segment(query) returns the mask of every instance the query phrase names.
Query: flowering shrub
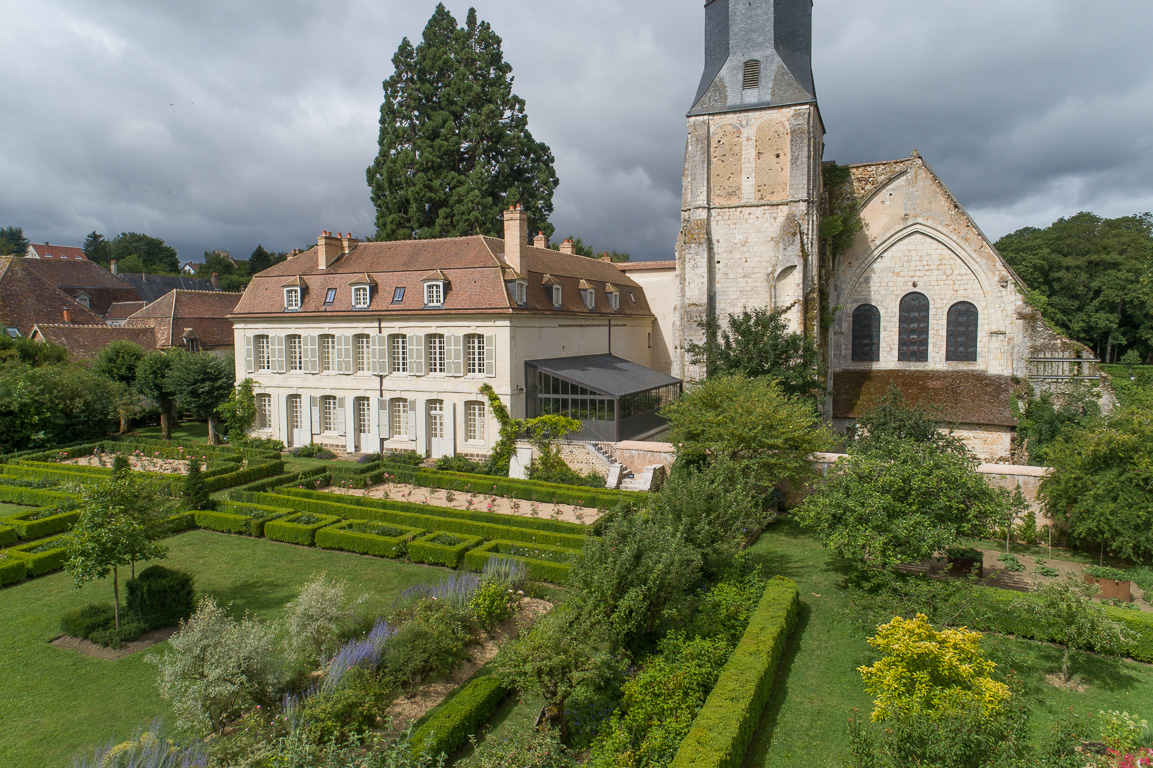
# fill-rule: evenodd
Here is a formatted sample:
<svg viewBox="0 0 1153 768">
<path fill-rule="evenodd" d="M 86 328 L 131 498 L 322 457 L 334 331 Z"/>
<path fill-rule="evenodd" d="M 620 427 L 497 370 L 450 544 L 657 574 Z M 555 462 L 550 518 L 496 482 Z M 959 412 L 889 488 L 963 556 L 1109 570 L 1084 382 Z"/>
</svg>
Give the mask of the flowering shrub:
<svg viewBox="0 0 1153 768">
<path fill-rule="evenodd" d="M 480 625 L 487 631 L 500 622 L 512 616 L 515 611 L 519 596 L 513 591 L 494 581 L 485 581 L 476 589 L 468 603 L 468 609 Z"/>
</svg>

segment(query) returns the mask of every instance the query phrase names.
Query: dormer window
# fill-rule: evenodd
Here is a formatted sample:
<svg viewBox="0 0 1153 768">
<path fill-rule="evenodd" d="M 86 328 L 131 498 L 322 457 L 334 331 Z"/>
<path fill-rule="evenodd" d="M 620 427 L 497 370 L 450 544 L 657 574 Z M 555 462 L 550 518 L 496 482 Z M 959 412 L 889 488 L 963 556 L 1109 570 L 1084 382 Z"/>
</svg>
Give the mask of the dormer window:
<svg viewBox="0 0 1153 768">
<path fill-rule="evenodd" d="M 425 284 L 425 306 L 439 306 L 443 305 L 444 293 L 443 283 L 439 281 L 430 281 Z"/>
<path fill-rule="evenodd" d="M 560 309 L 562 304 L 562 286 L 558 284 L 551 285 L 552 304 L 555 309 Z"/>
<path fill-rule="evenodd" d="M 614 312 L 619 312 L 620 308 L 620 291 L 615 286 L 606 283 L 606 294 L 610 308 Z"/>
<path fill-rule="evenodd" d="M 595 289 L 587 282 L 582 280 L 579 286 L 581 296 L 587 310 L 591 311 L 595 309 Z"/>
<path fill-rule="evenodd" d="M 367 274 L 365 274 L 350 283 L 352 290 L 352 307 L 355 309 L 368 309 L 371 301 L 372 288 L 376 285 L 375 280 Z"/>
<path fill-rule="evenodd" d="M 506 284 L 515 304 L 520 307 L 525 307 L 527 302 L 527 281 L 523 279 L 515 279 L 507 282 Z"/>
<path fill-rule="evenodd" d="M 297 287 L 284 288 L 284 306 L 286 311 L 298 311 L 301 306 L 301 289 Z"/>
</svg>

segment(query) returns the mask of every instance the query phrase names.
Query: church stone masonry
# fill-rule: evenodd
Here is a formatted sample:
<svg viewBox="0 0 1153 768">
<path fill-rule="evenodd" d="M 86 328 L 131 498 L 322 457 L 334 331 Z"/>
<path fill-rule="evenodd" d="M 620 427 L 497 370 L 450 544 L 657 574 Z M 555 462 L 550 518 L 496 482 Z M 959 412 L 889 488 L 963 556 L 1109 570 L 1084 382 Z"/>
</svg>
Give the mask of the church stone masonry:
<svg viewBox="0 0 1153 768">
<path fill-rule="evenodd" d="M 1010 403 L 1018 386 L 1056 392 L 1082 381 L 1096 382 L 1099 374 L 1090 350 L 1051 331 L 1024 298 L 1026 287 L 918 153 L 904 160 L 850 166 L 850 179 L 836 190 L 821 190 L 821 161 L 824 133 L 811 72 L 811 0 L 713 0 L 706 4 L 706 68 L 690 113 L 683 180 L 682 223 L 678 239 L 670 355 L 676 377 L 699 380 L 705 372 L 688 359 L 687 344 L 704 340 L 697 322 L 711 313 L 723 317 L 753 307 L 783 308 L 794 330 L 820 337 L 829 357 L 827 415 L 842 432 L 894 385 L 912 402 L 936 407 L 983 460 L 1009 459 L 1016 422 Z M 831 261 L 831 275 L 821 275 L 818 240 L 822 195 L 831 192 L 851 200 L 863 225 L 851 246 Z M 837 309 L 831 324 L 822 330 L 821 307 Z"/>
</svg>

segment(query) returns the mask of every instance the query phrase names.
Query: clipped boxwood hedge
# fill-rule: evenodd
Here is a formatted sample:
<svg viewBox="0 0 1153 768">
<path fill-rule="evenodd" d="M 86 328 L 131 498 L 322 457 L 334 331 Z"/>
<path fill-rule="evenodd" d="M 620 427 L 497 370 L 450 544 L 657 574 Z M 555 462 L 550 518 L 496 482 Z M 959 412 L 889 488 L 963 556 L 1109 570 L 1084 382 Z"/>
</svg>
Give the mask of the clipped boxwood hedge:
<svg viewBox="0 0 1153 768">
<path fill-rule="evenodd" d="M 451 756 L 484 724 L 509 693 L 494 676 L 481 676 L 475 678 L 454 695 L 431 712 L 423 724 L 413 734 L 410 743 L 410 749 L 415 757 L 434 757 L 443 754 Z"/>
<path fill-rule="evenodd" d="M 0 560 L 0 586 L 2 586 L 23 580 L 27 575 L 27 564 L 25 560 L 9 556 Z"/>
<path fill-rule="evenodd" d="M 196 527 L 194 513 L 190 511 L 186 511 L 177 514 L 170 517 L 159 525 L 159 530 L 166 535 L 170 535 L 189 530 Z"/>
<path fill-rule="evenodd" d="M 570 564 L 532 558 L 517 554 L 510 553 L 510 549 L 514 552 L 519 551 L 526 546 L 521 542 L 494 540 L 465 554 L 464 561 L 465 568 L 480 572 L 491 557 L 500 556 L 517 560 L 525 565 L 527 577 L 531 580 L 562 584 L 567 582 L 571 568 Z M 559 553 L 569 553 L 574 559 L 579 556 L 579 551 L 561 548 L 533 545 L 532 549 L 547 550 Z"/>
<path fill-rule="evenodd" d="M 177 625 L 191 616 L 195 609 L 194 586 L 194 577 L 186 572 L 153 564 L 140 572 L 136 577 L 126 582 L 126 606 L 128 614 L 140 622 L 146 630 Z"/>
<path fill-rule="evenodd" d="M 231 489 L 228 495 L 230 499 L 242 500 L 240 494 L 247 492 L 252 493 L 272 491 L 279 488 L 312 482 L 317 478 L 323 477 L 327 478 L 329 470 L 325 467 L 316 467 L 296 473 L 285 473 L 253 482 Z"/>
<path fill-rule="evenodd" d="M 292 514 L 294 510 L 251 504 L 243 504 L 235 502 L 222 502 L 216 511 L 199 511 L 194 514 L 197 527 L 224 532 L 242 534 L 255 537 L 263 536 L 267 522 Z"/>
<path fill-rule="evenodd" d="M 44 507 L 40 509 L 18 514 L 5 519 L 5 523 L 13 527 L 21 540 L 29 541 L 64 532 L 69 529 L 78 518 L 80 514 L 79 510 L 71 510 L 63 512 L 58 512 L 51 508 Z M 33 516 L 46 514 L 50 513 L 36 519 L 27 519 Z"/>
<path fill-rule="evenodd" d="M 260 494 L 251 500 L 328 514 L 337 514 L 343 517 L 375 520 L 413 527 L 481 537 L 485 539 L 502 539 L 578 549 L 583 547 L 584 533 L 557 533 L 524 524 L 534 519 L 486 512 L 466 511 L 415 503 L 373 499 L 294 489 L 282 489 L 273 495 Z"/>
<path fill-rule="evenodd" d="M 5 547 L 16 542 L 17 538 L 16 532 L 12 527 L 5 525 L 0 525 L 0 547 Z"/>
<path fill-rule="evenodd" d="M 368 484 L 381 483 L 385 475 L 389 475 L 396 481 L 484 495 L 490 494 L 546 503 L 576 504 L 587 507 L 609 509 L 623 498 L 629 498 L 642 505 L 647 502 L 647 493 L 624 491 L 612 489 L 565 485 L 495 476 L 480 475 L 415 468 L 405 465 L 387 463 L 383 468 L 367 476 Z"/>
<path fill-rule="evenodd" d="M 306 512 L 298 512 L 287 517 L 276 519 L 265 524 L 264 531 L 265 537 L 272 540 L 308 546 L 314 545 L 316 531 L 340 521 L 336 516 Z"/>
<path fill-rule="evenodd" d="M 80 497 L 75 494 L 59 491 L 4 485 L 0 483 L 0 502 L 36 507 L 50 506 L 70 502 L 80 502 Z"/>
<path fill-rule="evenodd" d="M 408 543 L 408 556 L 411 562 L 446 566 L 454 569 L 461 561 L 467 551 L 481 544 L 483 539 L 477 536 L 467 536 L 439 531 L 434 531 Z"/>
<path fill-rule="evenodd" d="M 408 542 L 423 532 L 419 529 L 388 525 L 366 521 L 351 520 L 320 529 L 316 534 L 315 542 L 318 547 L 383 557 L 395 558 L 406 555 Z M 399 535 L 384 535 L 392 531 L 399 531 Z M 368 530 L 349 530 L 356 527 L 363 527 Z M 381 532 L 373 532 L 374 527 Z"/>
<path fill-rule="evenodd" d="M 698 714 L 672 762 L 674 768 L 737 768 L 741 765 L 770 694 L 774 677 L 799 611 L 799 589 L 793 581 L 777 576 L 769 582 L 742 638 L 722 670 L 715 686 Z"/>
<path fill-rule="evenodd" d="M 64 544 L 65 536 L 61 535 L 19 545 L 7 550 L 10 558 L 16 558 L 24 561 L 27 566 L 28 576 L 37 576 L 57 570 L 62 568 L 66 559 Z"/>
<path fill-rule="evenodd" d="M 205 484 L 209 492 L 213 492 L 267 478 L 273 477 L 284 473 L 284 461 L 280 458 L 263 463 L 253 464 L 243 469 L 205 478 Z"/>
<path fill-rule="evenodd" d="M 51 469 L 27 466 L 22 464 L 8 464 L 0 467 L 0 473 L 11 476 L 33 478 L 47 478 L 64 482 L 87 484 L 98 482 L 103 477 L 95 474 L 59 469 Z"/>
</svg>

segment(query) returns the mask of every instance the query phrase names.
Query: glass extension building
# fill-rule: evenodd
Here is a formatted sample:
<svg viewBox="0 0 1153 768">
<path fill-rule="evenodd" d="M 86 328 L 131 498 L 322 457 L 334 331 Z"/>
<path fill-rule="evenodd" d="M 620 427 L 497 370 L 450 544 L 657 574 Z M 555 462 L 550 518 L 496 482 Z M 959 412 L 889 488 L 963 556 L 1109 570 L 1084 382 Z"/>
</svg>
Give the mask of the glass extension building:
<svg viewBox="0 0 1153 768">
<path fill-rule="evenodd" d="M 582 422 L 582 430 L 569 439 L 610 442 L 643 438 L 662 429 L 666 422 L 659 414 L 660 409 L 680 397 L 683 386 L 681 380 L 608 354 L 526 361 L 526 379 L 528 383 L 527 414 L 528 418 L 552 414 L 567 416 Z"/>
</svg>

